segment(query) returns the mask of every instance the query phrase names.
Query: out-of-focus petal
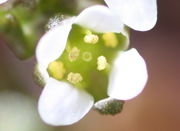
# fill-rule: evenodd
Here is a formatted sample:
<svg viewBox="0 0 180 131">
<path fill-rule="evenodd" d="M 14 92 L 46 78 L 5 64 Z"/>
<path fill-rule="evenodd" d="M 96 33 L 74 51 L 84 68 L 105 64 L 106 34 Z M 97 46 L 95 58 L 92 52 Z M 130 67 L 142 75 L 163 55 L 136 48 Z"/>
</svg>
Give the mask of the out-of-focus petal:
<svg viewBox="0 0 180 131">
<path fill-rule="evenodd" d="M 0 4 L 2 4 L 8 1 L 9 0 L 0 0 Z"/>
<path fill-rule="evenodd" d="M 80 16 L 77 16 L 76 23 L 82 26 L 90 29 L 96 32 L 102 32 L 100 33 L 109 32 L 116 32 L 118 33 L 122 31 L 123 25 L 118 19 L 110 10 L 110 9 L 105 6 L 97 5 L 95 6 L 94 6 L 87 8 L 78 15 Z"/>
<path fill-rule="evenodd" d="M 42 37 L 38 43 L 36 50 L 36 56 L 38 64 L 38 69 L 44 78 L 46 82 L 48 78 L 47 68 L 49 63 L 57 59 L 63 52 L 66 46 L 67 39 L 72 26 L 73 20 L 65 20 L 62 24 L 55 27 L 51 29 L 43 36 Z"/>
<path fill-rule="evenodd" d="M 121 100 L 127 100 L 132 98 L 136 96 L 141 93 L 147 81 L 148 76 L 145 62 L 136 49 L 131 49 L 131 50 L 124 52 L 120 53 L 117 58 L 116 58 L 113 66 L 112 71 L 110 75 L 108 91 L 108 95 L 113 98 Z"/>
<path fill-rule="evenodd" d="M 155 25 L 157 21 L 157 1 L 155 0 L 105 0 L 105 1 L 111 10 L 120 17 L 123 23 L 135 30 L 142 31 L 146 31 L 152 29 Z"/>
<path fill-rule="evenodd" d="M 64 82 L 60 82 L 54 79 L 50 78 L 47 83 L 40 97 L 39 102 L 38 108 L 41 118 L 47 123 L 51 125 L 56 125 L 54 126 L 63 125 L 67 125 L 72 124 L 80 120 L 83 116 L 87 114 L 93 105 L 94 100 L 93 99 L 90 95 L 83 91 L 73 87 L 69 84 Z"/>
</svg>

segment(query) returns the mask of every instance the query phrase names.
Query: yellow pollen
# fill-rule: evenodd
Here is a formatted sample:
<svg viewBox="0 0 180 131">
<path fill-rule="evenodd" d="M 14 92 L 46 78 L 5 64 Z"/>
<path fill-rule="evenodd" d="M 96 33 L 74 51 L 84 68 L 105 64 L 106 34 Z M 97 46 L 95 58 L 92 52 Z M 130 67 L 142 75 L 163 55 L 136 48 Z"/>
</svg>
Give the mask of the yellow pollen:
<svg viewBox="0 0 180 131">
<path fill-rule="evenodd" d="M 86 36 L 85 34 L 84 41 L 86 43 L 91 44 L 95 44 L 99 41 L 99 37 L 97 35 L 91 34 L 87 34 Z"/>
<path fill-rule="evenodd" d="M 102 56 L 99 56 L 97 59 L 97 69 L 100 70 L 100 71 L 105 69 L 108 65 L 106 57 Z"/>
<path fill-rule="evenodd" d="M 105 46 L 109 47 L 114 48 L 118 45 L 118 40 L 115 34 L 110 32 L 111 33 L 106 33 L 102 35 L 102 39 L 103 39 L 105 43 L 104 42 Z"/>
<path fill-rule="evenodd" d="M 53 61 L 55 62 L 51 62 L 48 66 L 48 71 L 51 77 L 52 76 L 54 78 L 59 80 L 63 78 L 66 71 L 66 70 L 63 63 L 59 61 Z"/>
<path fill-rule="evenodd" d="M 92 54 L 89 52 L 84 52 L 82 56 L 82 59 L 87 62 L 91 61 L 92 59 Z"/>
<path fill-rule="evenodd" d="M 80 73 L 76 73 L 70 72 L 67 77 L 67 79 L 70 83 L 75 84 L 76 84 L 82 81 L 83 79 L 83 78 Z"/>
<path fill-rule="evenodd" d="M 73 47 L 69 52 L 69 56 L 68 57 L 71 62 L 76 61 L 80 53 L 80 51 L 77 47 Z"/>
</svg>

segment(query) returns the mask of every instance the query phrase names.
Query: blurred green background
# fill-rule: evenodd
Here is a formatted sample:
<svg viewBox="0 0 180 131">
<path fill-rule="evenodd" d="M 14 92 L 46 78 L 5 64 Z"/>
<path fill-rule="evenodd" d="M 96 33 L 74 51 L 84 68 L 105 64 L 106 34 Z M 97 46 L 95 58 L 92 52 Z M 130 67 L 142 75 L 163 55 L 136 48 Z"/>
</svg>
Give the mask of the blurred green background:
<svg viewBox="0 0 180 131">
<path fill-rule="evenodd" d="M 69 16 L 78 14 L 83 9 L 91 5 L 104 2 L 101 0 L 53 0 L 40 0 L 41 9 L 36 9 L 31 2 L 27 0 L 23 0 L 23 6 L 30 7 L 25 11 L 32 10 L 36 13 L 42 14 L 41 18 L 35 15 L 29 16 L 26 17 L 24 24 L 33 22 L 32 19 L 38 24 L 39 30 L 37 31 L 35 36 L 27 34 L 22 37 L 18 33 L 17 37 L 20 37 L 17 42 L 20 46 L 18 49 L 28 50 L 21 54 L 17 54 L 14 44 L 14 35 L 9 35 L 14 33 L 9 29 L 5 29 L 1 25 L 0 32 L 0 131 L 112 131 L 179 131 L 180 129 L 180 80 L 180 7 L 180 2 L 176 0 L 158 0 L 158 5 L 159 13 L 158 22 L 156 26 L 153 30 L 146 32 L 131 31 L 131 47 L 137 48 L 146 61 L 147 63 L 149 75 L 149 80 L 143 93 L 134 99 L 127 101 L 124 106 L 122 113 L 115 116 L 104 116 L 93 110 L 80 121 L 74 125 L 62 127 L 53 127 L 46 125 L 41 121 L 37 112 L 37 101 L 42 89 L 35 84 L 32 76 L 35 63 L 35 58 L 33 54 L 35 46 L 34 42 L 38 40 L 38 37 L 42 35 L 45 29 L 45 23 L 47 23 L 48 19 L 56 13 L 65 14 Z M 53 8 L 44 3 L 53 3 L 57 6 Z M 18 55 L 23 59 L 30 57 L 30 58 L 22 61 L 17 58 Z M 17 8 L 22 5 L 17 2 L 14 6 Z M 34 41 L 27 43 L 29 38 L 31 39 L 32 36 Z M 4 29 L 9 36 L 4 36 L 3 32 Z M 37 25 L 32 24 L 35 28 Z M 6 38 L 13 38 L 7 40 Z M 15 52 L 16 56 L 12 53 Z M 2 11 L 0 15 L 3 15 Z M 22 17 L 24 17 L 22 12 Z"/>
</svg>

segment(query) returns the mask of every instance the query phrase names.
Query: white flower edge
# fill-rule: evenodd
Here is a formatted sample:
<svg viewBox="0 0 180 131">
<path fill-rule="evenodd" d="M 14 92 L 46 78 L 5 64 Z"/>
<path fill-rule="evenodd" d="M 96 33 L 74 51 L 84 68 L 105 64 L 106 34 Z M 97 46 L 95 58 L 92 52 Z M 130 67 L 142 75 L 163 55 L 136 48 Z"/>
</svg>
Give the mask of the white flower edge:
<svg viewBox="0 0 180 131">
<path fill-rule="evenodd" d="M 121 20 L 120 22 L 122 22 L 126 25 L 130 27 L 135 30 L 142 31 L 146 31 L 152 29 L 155 25 L 157 21 L 157 1 L 155 0 L 104 0 L 108 6 Z"/>
<path fill-rule="evenodd" d="M 120 33 L 122 30 L 124 26 L 119 20 L 118 22 L 116 15 L 115 16 L 108 7 L 100 5 L 96 5 L 91 7 L 85 9 L 85 10 L 81 12 L 77 18 L 75 23 L 79 24 L 80 25 L 90 29 L 96 32 L 104 33 L 107 32 L 113 32 Z"/>
<path fill-rule="evenodd" d="M 69 125 L 74 123 L 78 121 L 87 114 L 92 107 L 94 103 L 93 97 L 85 92 L 74 87 L 67 83 L 58 81 L 52 78 L 50 78 L 47 83 L 40 97 L 38 106 L 38 110 L 42 119 L 48 124 L 56 126 L 61 125 L 61 126 L 65 125 Z"/>
<path fill-rule="evenodd" d="M 67 20 L 62 24 L 55 27 L 51 29 L 46 33 L 42 37 L 38 43 L 36 49 L 36 57 L 38 64 L 38 69 L 41 74 L 45 80 L 45 83 L 49 78 L 49 76 L 47 70 L 48 64 L 53 61 L 57 59 L 63 52 L 66 46 L 67 39 L 70 31 L 71 29 L 72 23 L 73 25 L 74 18 L 72 18 Z"/>
<path fill-rule="evenodd" d="M 73 24 L 78 24 L 93 30 L 97 32 L 122 32 L 129 42 L 128 33 L 124 30 L 124 26 L 120 25 L 117 25 L 116 21 L 110 21 L 110 18 L 114 20 L 114 16 L 112 16 L 110 11 L 107 7 L 103 6 L 92 6 L 82 11 L 79 16 L 63 21 L 62 24 L 55 27 L 49 30 L 40 40 L 37 46 L 36 51 L 36 56 L 38 64 L 38 69 L 40 73 L 44 79 L 46 84 L 44 89 L 40 97 L 38 105 L 38 110 L 40 115 L 44 122 L 48 124 L 56 126 L 61 125 L 69 125 L 74 123 L 80 120 L 91 108 L 94 102 L 93 98 L 89 94 L 82 90 L 75 88 L 68 84 L 61 82 L 49 77 L 47 70 L 48 64 L 53 61 L 57 59 L 63 52 L 66 47 L 66 44 L 68 36 Z M 97 26 L 100 22 L 102 26 Z M 89 22 L 90 19 L 94 22 Z M 87 22 L 89 24 L 84 24 Z"/>
<path fill-rule="evenodd" d="M 145 61 L 144 60 L 137 51 L 135 48 L 129 50 L 124 52 L 120 52 L 115 60 L 113 64 L 112 70 L 109 77 L 108 94 L 111 98 L 114 98 L 120 100 L 128 100 L 133 98 L 140 94 L 144 88 L 148 78 L 148 75 Z"/>
</svg>

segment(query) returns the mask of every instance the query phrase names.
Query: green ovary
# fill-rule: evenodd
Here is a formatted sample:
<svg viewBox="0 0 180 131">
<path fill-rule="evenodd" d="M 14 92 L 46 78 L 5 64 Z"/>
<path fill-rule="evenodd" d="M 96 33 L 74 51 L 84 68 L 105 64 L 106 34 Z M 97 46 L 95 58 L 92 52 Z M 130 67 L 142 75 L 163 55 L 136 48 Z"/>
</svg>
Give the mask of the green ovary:
<svg viewBox="0 0 180 131">
<path fill-rule="evenodd" d="M 127 38 L 121 34 L 109 33 L 96 33 L 87 29 L 81 27 L 81 26 L 74 24 L 68 38 L 66 48 L 61 56 L 55 61 L 49 64 L 48 68 L 48 72 L 50 76 L 60 81 L 64 81 L 69 83 L 73 85 L 74 87 L 82 89 L 88 92 L 94 97 L 95 101 L 102 99 L 107 97 L 107 92 L 109 72 L 111 71 L 112 63 L 118 52 L 124 50 L 127 46 Z"/>
</svg>

